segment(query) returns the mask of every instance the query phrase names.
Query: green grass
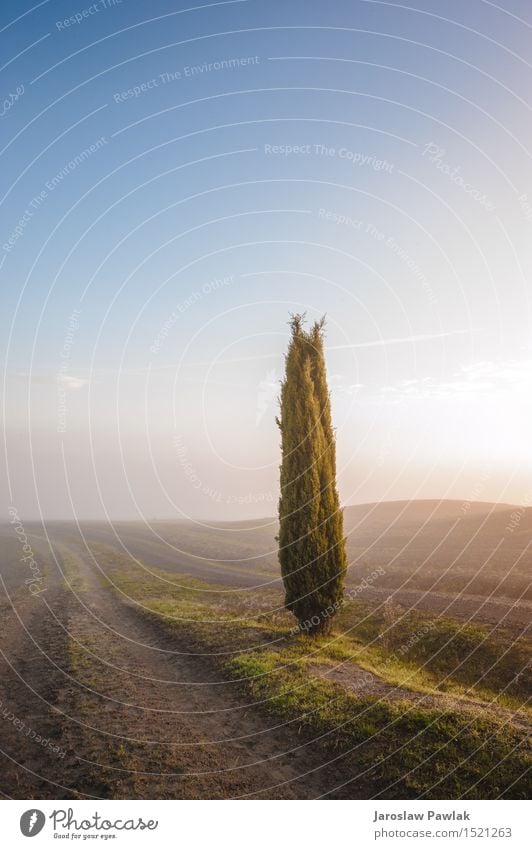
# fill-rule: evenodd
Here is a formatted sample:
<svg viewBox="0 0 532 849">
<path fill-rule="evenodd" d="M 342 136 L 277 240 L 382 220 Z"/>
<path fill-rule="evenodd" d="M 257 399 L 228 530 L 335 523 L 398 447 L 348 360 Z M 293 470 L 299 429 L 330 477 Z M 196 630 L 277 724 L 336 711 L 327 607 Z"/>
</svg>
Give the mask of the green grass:
<svg viewBox="0 0 532 849">
<path fill-rule="evenodd" d="M 347 605 L 338 625 L 349 637 L 355 649 L 357 662 L 367 663 L 382 675 L 397 680 L 397 671 L 402 670 L 410 675 L 411 685 L 459 694 L 466 692 L 482 698 L 497 698 L 501 704 L 516 708 L 529 698 L 532 691 L 532 669 L 529 661 L 532 645 L 529 639 L 515 639 L 511 633 L 475 624 L 465 624 L 456 620 L 430 617 L 414 612 L 396 612 L 391 621 L 385 621 L 385 612 L 361 601 L 355 601 Z"/>
<path fill-rule="evenodd" d="M 445 708 L 439 710 L 420 707 L 414 702 L 359 697 L 326 680 L 313 678 L 305 671 L 307 654 L 316 648 L 300 637 L 292 648 L 238 656 L 227 664 L 232 674 L 255 700 L 264 703 L 266 709 L 280 719 L 296 721 L 299 729 L 321 738 L 320 746 L 332 753 L 348 752 L 349 765 L 366 787 L 369 795 L 385 798 L 414 798 L 423 793 L 428 798 L 494 798 L 500 795 L 511 798 L 526 797 L 522 776 L 532 763 L 525 753 L 522 735 L 490 719 Z"/>
<path fill-rule="evenodd" d="M 528 644 L 500 631 L 490 635 L 489 628 L 409 613 L 379 609 L 358 601 L 348 603 L 337 620 L 333 636 L 313 641 L 304 635 L 290 636 L 293 619 L 279 608 L 280 595 L 274 591 L 241 594 L 230 594 L 190 578 L 153 570 L 151 574 L 116 557 L 105 563 L 116 593 L 137 601 L 144 615 L 163 621 L 166 627 L 192 635 L 206 654 L 211 652 L 246 698 L 278 721 L 292 723 L 303 739 L 315 739 L 324 752 L 324 761 L 341 756 L 342 771 L 353 776 L 357 794 L 387 798 L 525 798 L 530 791 L 526 776 L 531 764 L 523 730 L 507 723 L 507 715 L 489 712 L 477 704 L 480 699 L 492 700 L 505 688 L 508 695 L 498 703 L 511 707 L 521 706 L 527 690 L 526 673 L 515 675 L 526 663 Z M 400 700 L 354 692 L 315 673 L 316 665 L 332 667 L 342 663 L 347 670 L 355 664 L 378 675 L 382 682 L 411 690 L 411 697 Z M 420 704 L 419 692 L 438 699 L 437 707 Z M 355 794 L 355 788 L 346 787 L 339 795 Z M 475 683 L 486 672 L 481 684 Z"/>
<path fill-rule="evenodd" d="M 71 554 L 63 554 L 62 559 L 63 587 L 67 590 L 77 593 L 86 591 L 87 587 L 86 581 L 80 573 L 76 560 Z"/>
</svg>

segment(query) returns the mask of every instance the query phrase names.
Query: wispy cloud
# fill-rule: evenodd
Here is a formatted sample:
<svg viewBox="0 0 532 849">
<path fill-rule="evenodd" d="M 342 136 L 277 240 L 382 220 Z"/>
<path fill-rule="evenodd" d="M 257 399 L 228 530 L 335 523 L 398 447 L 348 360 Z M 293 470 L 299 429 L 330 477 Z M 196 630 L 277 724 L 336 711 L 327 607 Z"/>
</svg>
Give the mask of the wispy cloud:
<svg viewBox="0 0 532 849">
<path fill-rule="evenodd" d="M 393 399 L 400 398 L 442 398 L 457 397 L 466 398 L 482 397 L 519 392 L 532 388 L 532 359 L 520 360 L 510 359 L 501 361 L 478 361 L 463 366 L 447 380 L 437 379 L 430 377 L 403 379 L 395 384 L 381 387 L 380 392 L 381 396 Z"/>
<path fill-rule="evenodd" d="M 350 397 L 358 396 L 365 388 L 365 384 L 357 382 L 349 382 L 348 378 L 341 374 L 332 374 L 329 379 L 329 382 L 332 394 L 342 395 L 346 395 Z"/>
<path fill-rule="evenodd" d="M 278 396 L 280 389 L 280 378 L 275 369 L 271 369 L 259 384 L 257 393 L 256 410 L 256 417 L 255 422 L 257 426 L 260 424 L 265 414 L 274 404 Z"/>
<path fill-rule="evenodd" d="M 343 350 L 356 348 L 383 347 L 390 345 L 429 341 L 461 335 L 468 335 L 478 330 L 474 328 L 464 330 L 459 330 L 436 333 L 413 335 L 402 337 L 385 338 L 371 341 L 345 344 L 336 346 L 328 346 L 327 351 Z"/>
<path fill-rule="evenodd" d="M 409 343 L 424 342 L 463 335 L 469 335 L 478 331 L 478 327 L 469 329 L 413 335 L 402 337 L 383 338 L 362 342 L 357 342 L 325 347 L 326 352 L 362 348 L 383 347 Z M 256 361 L 276 359 L 282 361 L 282 351 L 273 351 L 268 353 L 220 359 L 216 361 L 216 365 L 227 364 L 236 364 Z M 180 364 L 179 368 L 190 367 L 201 367 L 213 365 L 209 360 L 193 362 L 187 361 Z M 151 371 L 174 369 L 178 368 L 174 362 L 165 364 L 149 366 Z M 147 369 L 135 370 L 136 374 Z"/>
<path fill-rule="evenodd" d="M 17 372 L 16 378 L 21 379 L 35 385 L 46 385 L 51 386 L 55 384 L 70 390 L 77 390 L 89 384 L 88 379 L 63 373 L 55 374 L 51 373 L 25 372 Z"/>
<path fill-rule="evenodd" d="M 85 379 L 77 377 L 70 375 L 62 374 L 57 377 L 57 383 L 64 387 L 65 389 L 76 390 L 88 385 L 89 381 Z"/>
</svg>

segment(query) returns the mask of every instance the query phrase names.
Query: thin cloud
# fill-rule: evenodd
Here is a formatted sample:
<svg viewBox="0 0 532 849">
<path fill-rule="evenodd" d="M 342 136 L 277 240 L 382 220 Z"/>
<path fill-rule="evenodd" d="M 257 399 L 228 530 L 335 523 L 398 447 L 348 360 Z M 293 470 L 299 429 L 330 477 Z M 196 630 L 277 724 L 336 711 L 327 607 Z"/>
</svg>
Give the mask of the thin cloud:
<svg viewBox="0 0 532 849">
<path fill-rule="evenodd" d="M 478 329 L 473 328 L 468 330 L 459 330 L 428 334 L 413 335 L 405 337 L 397 337 L 358 343 L 327 347 L 327 351 L 352 349 L 357 348 L 379 347 L 389 345 L 429 341 L 442 338 L 452 337 L 458 335 L 467 335 L 474 332 L 478 332 Z"/>
<path fill-rule="evenodd" d="M 81 378 L 70 375 L 62 374 L 57 377 L 57 383 L 67 389 L 76 390 L 88 385 L 89 381 L 86 379 Z"/>
<path fill-rule="evenodd" d="M 17 372 L 14 377 L 30 382 L 35 385 L 49 385 L 58 384 L 66 389 L 77 390 L 89 384 L 89 380 L 84 378 L 79 377 L 62 373 L 58 374 L 47 373 L 39 373 Z"/>
<path fill-rule="evenodd" d="M 393 385 L 381 387 L 379 395 L 386 398 L 426 399 L 431 398 L 460 398 L 465 399 L 485 397 L 529 391 L 532 386 L 532 359 L 517 360 L 511 359 L 500 361 L 478 361 L 463 366 L 447 380 L 440 380 L 430 377 L 404 379 Z"/>
<path fill-rule="evenodd" d="M 461 335 L 468 335 L 478 331 L 478 327 L 469 329 L 448 331 L 444 332 L 413 335 L 405 337 L 395 337 L 334 346 L 326 346 L 326 352 L 359 348 L 382 347 L 390 345 L 429 341 Z M 272 359 L 273 358 L 280 359 L 282 355 L 280 351 L 262 354 L 216 360 L 216 364 L 234 364 Z M 193 367 L 212 366 L 211 361 L 182 362 L 179 367 Z M 177 364 L 166 364 L 158 366 L 151 366 L 151 371 L 177 369 Z M 137 369 L 135 373 L 140 373 Z"/>
</svg>

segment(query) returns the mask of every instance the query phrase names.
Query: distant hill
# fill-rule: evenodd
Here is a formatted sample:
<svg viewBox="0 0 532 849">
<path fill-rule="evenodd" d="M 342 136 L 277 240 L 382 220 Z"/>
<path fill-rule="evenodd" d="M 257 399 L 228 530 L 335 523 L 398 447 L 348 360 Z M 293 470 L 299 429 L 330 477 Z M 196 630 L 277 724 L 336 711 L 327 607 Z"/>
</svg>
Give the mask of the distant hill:
<svg viewBox="0 0 532 849">
<path fill-rule="evenodd" d="M 532 540 L 532 509 L 503 504 L 450 501 L 414 501 L 355 506 L 345 509 L 345 524 L 352 579 L 359 578 L 379 565 L 387 569 L 382 585 L 457 593 L 532 598 L 530 587 L 532 551 L 527 550 Z"/>
<path fill-rule="evenodd" d="M 510 512 L 516 508 L 508 504 L 485 502 L 467 502 L 456 500 L 416 500 L 412 501 L 399 501 L 381 502 L 350 506 L 344 507 L 344 515 L 347 525 L 362 521 L 369 521 L 380 524 L 394 522 L 399 522 L 403 524 L 420 524 L 427 521 L 453 521 L 461 518 L 475 516 L 485 516 L 501 513 Z"/>
<path fill-rule="evenodd" d="M 385 502 L 348 506 L 343 510 L 349 562 L 349 582 L 357 582 L 379 566 L 386 570 L 380 582 L 381 586 L 455 593 L 532 598 L 530 588 L 532 552 L 526 549 L 532 540 L 532 509 L 497 503 L 450 500 L 418 500 Z M 245 560 L 247 567 L 274 573 L 278 571 L 276 548 L 277 521 L 271 517 L 256 521 L 218 523 L 214 526 L 190 523 L 157 523 L 158 533 L 189 553 L 218 560 Z"/>
<path fill-rule="evenodd" d="M 386 502 L 345 507 L 344 513 L 349 566 L 348 584 L 358 584 L 380 566 L 378 585 L 381 594 L 390 589 L 470 596 L 532 600 L 531 580 L 532 544 L 532 508 L 480 502 L 422 500 Z M 228 583 L 260 584 L 279 577 L 276 536 L 278 523 L 273 517 L 255 521 L 218 523 L 177 521 L 137 522 L 98 523 L 83 523 L 86 534 L 93 540 L 124 548 L 145 563 L 193 575 L 208 581 L 225 579 Z M 72 523 L 50 523 L 47 527 L 65 534 L 76 532 Z"/>
</svg>

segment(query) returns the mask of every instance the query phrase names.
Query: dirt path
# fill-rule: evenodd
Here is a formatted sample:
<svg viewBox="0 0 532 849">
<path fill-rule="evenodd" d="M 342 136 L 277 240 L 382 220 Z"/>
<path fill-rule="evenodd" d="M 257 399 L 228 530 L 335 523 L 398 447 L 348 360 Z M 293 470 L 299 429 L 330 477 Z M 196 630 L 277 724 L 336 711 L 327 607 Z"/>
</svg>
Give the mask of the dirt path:
<svg viewBox="0 0 532 849">
<path fill-rule="evenodd" d="M 62 745 L 63 718 L 56 707 L 61 701 L 66 682 L 63 671 L 68 665 L 68 648 L 63 629 L 58 627 L 55 618 L 59 612 L 67 616 L 70 600 L 48 558 L 37 550 L 34 557 L 45 574 L 43 592 L 33 596 L 25 587 L 15 591 L 3 580 L 0 607 L 0 794 L 9 798 L 68 798 L 72 795 L 69 791 L 64 767 L 66 752 Z"/>
<path fill-rule="evenodd" d="M 89 556 L 71 547 L 55 545 L 56 558 L 72 586 L 68 589 L 58 569 L 50 576 L 46 601 L 40 600 L 27 615 L 26 628 L 14 629 L 14 613 L 5 629 L 16 636 L 3 645 L 8 662 L 2 670 L 2 694 L 12 712 L 52 739 L 61 751 L 57 754 L 27 739 L 22 750 L 18 732 L 12 723 L 5 748 L 14 760 L 7 758 L 1 786 L 4 794 L 21 798 L 242 798 L 316 798 L 347 776 L 340 774 L 341 764 L 323 768 L 328 756 L 319 745 L 301 738 L 297 723 L 275 728 L 262 710 L 245 705 L 233 684 L 223 682 L 217 669 L 208 659 L 187 655 L 193 648 L 118 598 L 101 582 Z"/>
<path fill-rule="evenodd" d="M 45 592 L 36 597 L 21 589 L 2 602 L 0 670 L 0 794 L 16 798 L 316 798 L 347 782 L 349 798 L 370 798 L 375 788 L 357 779 L 357 759 L 339 757 L 327 765 L 330 755 L 321 743 L 302 736 L 298 720 L 278 728 L 259 706 L 247 705 L 233 683 L 223 681 L 220 664 L 198 654 L 192 638 L 166 626 L 119 597 L 101 579 L 89 553 L 70 539 L 54 543 L 55 561 L 42 539 L 34 542 L 47 562 Z M 376 695 L 387 700 L 405 699 L 441 709 L 458 707 L 456 698 L 414 694 L 405 688 L 395 688 L 352 664 L 332 668 L 317 664 L 309 669 L 363 695 Z"/>
<path fill-rule="evenodd" d="M 471 719 L 472 716 L 481 714 L 485 717 L 495 719 L 528 734 L 532 733 L 532 723 L 526 713 L 512 710 L 494 703 L 444 694 L 435 695 L 428 693 L 417 692 L 406 687 L 391 684 L 373 673 L 349 661 L 333 666 L 315 663 L 308 666 L 309 674 L 327 679 L 362 697 L 372 696 L 389 701 L 398 701 L 441 711 L 449 710 L 463 713 L 465 719 Z"/>
</svg>

